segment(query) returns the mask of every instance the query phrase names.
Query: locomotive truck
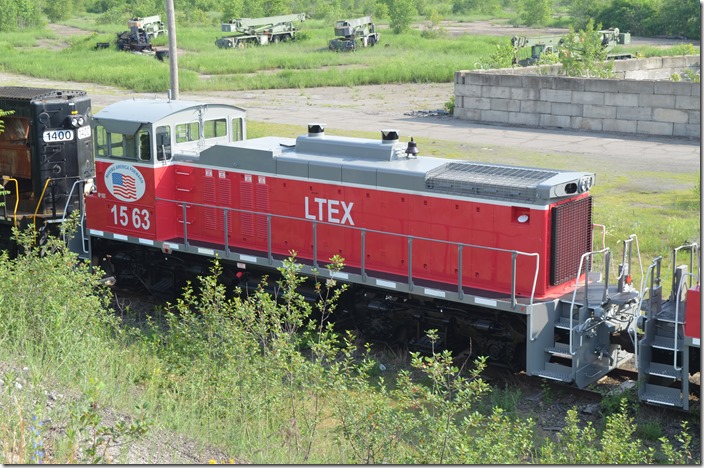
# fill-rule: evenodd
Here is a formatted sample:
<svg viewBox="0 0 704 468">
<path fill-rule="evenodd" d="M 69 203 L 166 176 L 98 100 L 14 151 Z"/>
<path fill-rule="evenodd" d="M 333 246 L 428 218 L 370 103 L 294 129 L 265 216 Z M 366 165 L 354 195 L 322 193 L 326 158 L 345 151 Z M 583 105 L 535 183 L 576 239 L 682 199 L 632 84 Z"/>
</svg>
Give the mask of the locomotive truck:
<svg viewBox="0 0 704 468">
<path fill-rule="evenodd" d="M 225 282 L 246 289 L 272 273 L 295 251 L 303 274 L 314 276 L 335 254 L 344 258 L 344 268 L 324 274 L 351 286 L 343 296 L 342 312 L 367 332 L 402 341 L 420 350 L 425 346 L 424 329 L 437 328 L 445 346 L 487 356 L 495 363 L 526 370 L 527 374 L 584 387 L 630 361 L 639 368 L 639 398 L 650 404 L 688 409 L 690 376 L 700 371 L 699 247 L 693 243 L 674 251 L 673 268 L 679 251 L 689 254 L 690 266 L 676 265 L 671 297 L 661 299 L 661 258 L 656 259 L 647 271 L 646 287 L 637 288 L 631 281 L 633 248 L 638 246 L 635 235 L 625 240 L 617 269 L 611 265 L 611 249 L 594 244 L 591 188 L 595 182 L 594 173 L 528 168 L 421 156 L 414 140 L 402 143 L 396 130 L 382 130 L 379 140 L 326 135 L 323 124 L 310 124 L 306 133 L 296 138 L 269 137 L 246 139 L 245 110 L 224 104 L 152 99 L 122 101 L 108 106 L 94 116 L 95 178 L 86 177 L 85 185 L 95 187 L 85 197 L 84 257 L 98 263 L 121 284 L 139 283 L 158 293 L 180 283 L 190 273 L 203 274 L 216 256 L 222 262 Z"/>
<path fill-rule="evenodd" d="M 296 38 L 297 29 L 293 22 L 305 21 L 305 14 L 293 14 L 288 15 L 258 18 L 237 18 L 221 25 L 221 31 L 226 32 L 237 33 L 233 35 L 222 37 L 216 40 L 215 43 L 219 48 L 243 48 L 249 45 L 263 45 L 271 43 L 276 43 L 280 41 L 287 42 Z"/>
</svg>

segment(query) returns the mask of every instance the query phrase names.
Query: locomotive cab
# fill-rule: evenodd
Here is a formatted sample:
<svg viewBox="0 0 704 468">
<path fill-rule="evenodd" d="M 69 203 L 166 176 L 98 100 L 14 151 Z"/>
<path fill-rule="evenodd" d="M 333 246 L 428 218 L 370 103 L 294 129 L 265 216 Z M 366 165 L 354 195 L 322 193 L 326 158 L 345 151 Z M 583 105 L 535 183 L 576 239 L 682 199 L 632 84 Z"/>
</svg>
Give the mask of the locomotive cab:
<svg viewBox="0 0 704 468">
<path fill-rule="evenodd" d="M 94 138 L 96 153 L 96 190 L 87 200 L 91 216 L 87 219 L 92 234 L 111 233 L 120 239 L 127 238 L 149 242 L 165 237 L 172 237 L 178 215 L 173 204 L 166 204 L 161 200 L 172 200 L 179 194 L 194 190 L 189 177 L 189 169 L 179 164 L 188 161 L 197 161 L 201 152 L 216 144 L 223 144 L 241 140 L 246 137 L 245 114 L 243 109 L 229 105 L 205 104 L 183 101 L 151 100 L 127 100 L 110 105 L 94 116 Z M 158 223 L 157 213 L 163 222 Z"/>
</svg>

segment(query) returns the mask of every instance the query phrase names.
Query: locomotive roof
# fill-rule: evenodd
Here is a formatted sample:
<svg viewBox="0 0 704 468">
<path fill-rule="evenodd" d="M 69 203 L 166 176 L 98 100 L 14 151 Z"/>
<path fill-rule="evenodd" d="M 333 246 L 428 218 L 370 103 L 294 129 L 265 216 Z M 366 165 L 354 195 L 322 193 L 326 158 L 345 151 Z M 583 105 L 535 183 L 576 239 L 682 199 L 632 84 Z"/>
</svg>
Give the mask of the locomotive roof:
<svg viewBox="0 0 704 468">
<path fill-rule="evenodd" d="M 154 124 L 173 116 L 191 112 L 196 113 L 201 109 L 210 108 L 228 109 L 244 113 L 244 109 L 234 106 L 223 104 L 217 104 L 178 100 L 152 99 L 132 99 L 117 102 L 106 107 L 95 114 L 94 118 L 104 124 L 108 122 L 112 128 L 121 124 L 126 132 L 133 133 L 141 124 Z"/>
<path fill-rule="evenodd" d="M 544 205 L 553 200 L 575 195 L 587 191 L 594 183 L 594 173 L 549 170 L 428 157 L 406 157 L 406 144 L 396 140 L 388 141 L 308 134 L 296 138 L 265 137 L 225 144 L 220 144 L 204 149 L 198 158 L 201 164 L 236 168 L 240 170 L 371 186 L 420 192 L 430 192 L 469 197 Z"/>
<path fill-rule="evenodd" d="M 87 94 L 83 91 L 71 90 L 60 90 L 47 88 L 25 87 L 8 86 L 6 87 L 0 87 L 0 99 L 4 99 L 22 101 L 30 101 L 38 99 L 61 98 L 70 98 L 78 96 L 84 96 Z"/>
</svg>

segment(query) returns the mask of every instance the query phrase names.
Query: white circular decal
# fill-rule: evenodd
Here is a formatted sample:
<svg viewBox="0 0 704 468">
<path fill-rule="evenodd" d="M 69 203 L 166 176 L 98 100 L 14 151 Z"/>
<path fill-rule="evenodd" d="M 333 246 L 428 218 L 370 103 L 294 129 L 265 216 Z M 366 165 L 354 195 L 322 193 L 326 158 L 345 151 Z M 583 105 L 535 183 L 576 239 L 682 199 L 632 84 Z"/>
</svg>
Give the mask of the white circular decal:
<svg viewBox="0 0 704 468">
<path fill-rule="evenodd" d="M 137 201 L 144 195 L 146 186 L 144 178 L 140 172 L 134 167 L 130 165 L 121 164 L 113 164 L 106 170 L 104 179 L 107 189 L 113 196 L 119 200 L 127 202 L 132 202 Z"/>
</svg>

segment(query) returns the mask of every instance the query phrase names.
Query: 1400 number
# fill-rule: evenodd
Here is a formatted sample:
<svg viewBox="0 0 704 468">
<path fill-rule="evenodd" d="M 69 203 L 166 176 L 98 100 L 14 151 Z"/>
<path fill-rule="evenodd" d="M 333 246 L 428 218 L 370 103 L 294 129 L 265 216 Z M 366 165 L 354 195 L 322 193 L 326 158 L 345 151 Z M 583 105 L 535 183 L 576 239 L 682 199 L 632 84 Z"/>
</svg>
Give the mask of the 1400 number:
<svg viewBox="0 0 704 468">
<path fill-rule="evenodd" d="M 125 227 L 131 226 L 136 229 L 148 230 L 150 227 L 150 215 L 147 209 L 134 208 L 130 210 L 127 206 L 123 206 L 113 205 L 110 209 L 110 211 L 113 216 L 113 221 L 114 225 L 119 225 Z"/>
</svg>

